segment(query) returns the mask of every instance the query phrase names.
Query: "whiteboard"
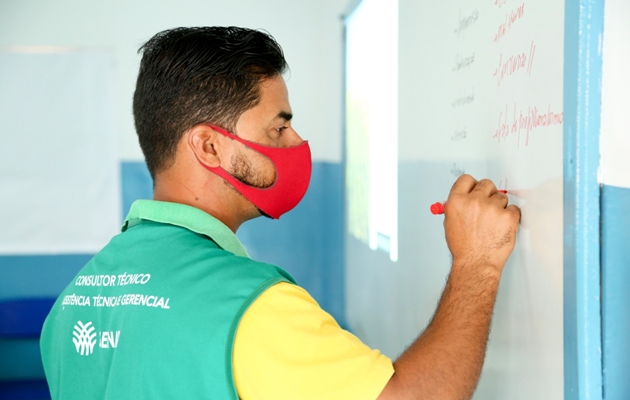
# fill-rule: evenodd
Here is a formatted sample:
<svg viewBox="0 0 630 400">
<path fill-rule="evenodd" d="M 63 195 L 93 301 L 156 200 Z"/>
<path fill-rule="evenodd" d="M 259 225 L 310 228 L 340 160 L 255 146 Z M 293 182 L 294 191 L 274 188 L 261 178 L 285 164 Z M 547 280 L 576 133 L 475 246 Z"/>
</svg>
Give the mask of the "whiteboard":
<svg viewBox="0 0 630 400">
<path fill-rule="evenodd" d="M 346 297 L 348 326 L 366 343 L 395 358 L 423 331 L 434 312 L 450 268 L 451 259 L 444 238 L 442 218 L 429 214 L 429 204 L 445 199 L 456 177 L 463 173 L 493 180 L 499 188 L 508 190 L 510 201 L 522 207 L 522 223 L 515 250 L 505 268 L 498 294 L 486 360 L 475 399 L 563 399 L 563 188 L 563 84 L 564 2 L 557 0 L 461 0 L 446 2 L 399 0 L 398 167 L 398 203 L 398 260 L 394 262 L 380 248 L 375 251 L 353 235 L 346 233 Z M 386 131 L 381 140 L 388 140 Z"/>
</svg>

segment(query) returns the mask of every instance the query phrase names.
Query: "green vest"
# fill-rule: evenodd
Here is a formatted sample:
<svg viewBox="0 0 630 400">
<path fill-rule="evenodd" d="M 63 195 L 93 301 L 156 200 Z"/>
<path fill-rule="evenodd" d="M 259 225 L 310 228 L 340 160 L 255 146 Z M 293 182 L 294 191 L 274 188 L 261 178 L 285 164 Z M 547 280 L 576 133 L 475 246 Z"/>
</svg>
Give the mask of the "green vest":
<svg viewBox="0 0 630 400">
<path fill-rule="evenodd" d="M 41 338 L 42 359 L 53 399 L 238 399 L 232 372 L 232 358 L 235 333 L 242 316 L 252 302 L 266 289 L 279 282 L 295 282 L 289 274 L 277 267 L 251 260 L 234 234 L 218 220 L 198 209 L 180 204 L 141 200 L 134 203 L 122 231 L 85 266 L 59 297 L 45 322 Z"/>
</svg>

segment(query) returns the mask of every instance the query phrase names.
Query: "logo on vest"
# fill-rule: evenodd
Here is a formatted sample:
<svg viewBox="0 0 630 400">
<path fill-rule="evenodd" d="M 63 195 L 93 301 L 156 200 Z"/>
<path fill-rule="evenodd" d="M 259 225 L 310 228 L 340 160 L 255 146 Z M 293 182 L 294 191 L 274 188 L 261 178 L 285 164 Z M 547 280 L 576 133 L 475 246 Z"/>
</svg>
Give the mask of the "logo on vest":
<svg viewBox="0 0 630 400">
<path fill-rule="evenodd" d="M 74 327 L 73 337 L 74 335 L 73 341 L 75 345 L 76 350 L 79 354 L 83 356 L 87 356 L 91 354 L 96 343 L 96 336 L 95 329 L 91 322 L 84 324 L 79 320 Z"/>
<path fill-rule="evenodd" d="M 76 352 L 82 356 L 88 356 L 93 353 L 95 345 L 98 341 L 99 347 L 104 349 L 117 347 L 120 336 L 120 331 L 105 331 L 97 332 L 91 321 L 84 324 L 79 320 L 74 327 L 72 340 L 75 346 Z M 98 337 L 101 340 L 97 340 Z"/>
</svg>

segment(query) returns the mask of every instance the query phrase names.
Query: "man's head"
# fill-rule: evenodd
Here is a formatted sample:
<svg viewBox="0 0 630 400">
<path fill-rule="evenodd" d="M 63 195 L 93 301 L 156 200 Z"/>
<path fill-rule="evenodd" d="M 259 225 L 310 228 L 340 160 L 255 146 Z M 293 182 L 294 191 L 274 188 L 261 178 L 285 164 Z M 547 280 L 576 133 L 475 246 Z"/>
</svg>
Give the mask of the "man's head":
<svg viewBox="0 0 630 400">
<path fill-rule="evenodd" d="M 158 173 L 169 168 L 174 161 L 179 141 L 187 130 L 201 123 L 211 123 L 233 131 L 240 116 L 260 102 L 260 83 L 279 76 L 288 68 L 281 47 L 270 35 L 255 30 L 233 27 L 201 27 L 197 28 L 179 28 L 160 32 L 139 49 L 143 54 L 133 104 L 136 129 L 149 171 L 154 179 Z"/>
<path fill-rule="evenodd" d="M 285 83 L 281 74 L 287 67 L 281 48 L 272 37 L 262 32 L 240 28 L 209 27 L 205 28 L 179 28 L 159 33 L 142 47 L 143 54 L 134 101 L 134 113 L 137 131 L 149 170 L 154 180 L 154 199 L 191 205 L 213 215 L 235 231 L 242 222 L 261 215 L 277 218 L 297 205 L 307 190 L 311 171 L 310 148 L 291 126 L 292 112 Z"/>
</svg>

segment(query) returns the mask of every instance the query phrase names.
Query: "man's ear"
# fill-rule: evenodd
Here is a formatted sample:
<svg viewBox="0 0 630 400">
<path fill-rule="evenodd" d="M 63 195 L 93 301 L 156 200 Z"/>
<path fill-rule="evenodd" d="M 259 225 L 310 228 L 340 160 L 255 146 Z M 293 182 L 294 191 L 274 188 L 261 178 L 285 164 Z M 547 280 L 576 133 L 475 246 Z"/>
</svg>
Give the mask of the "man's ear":
<svg viewBox="0 0 630 400">
<path fill-rule="evenodd" d="M 198 161 L 207 167 L 216 167 L 220 166 L 219 138 L 217 137 L 220 135 L 209 126 L 204 124 L 199 124 L 190 129 L 187 135 L 187 144 L 192 150 Z"/>
</svg>

